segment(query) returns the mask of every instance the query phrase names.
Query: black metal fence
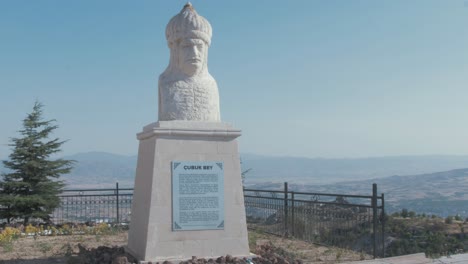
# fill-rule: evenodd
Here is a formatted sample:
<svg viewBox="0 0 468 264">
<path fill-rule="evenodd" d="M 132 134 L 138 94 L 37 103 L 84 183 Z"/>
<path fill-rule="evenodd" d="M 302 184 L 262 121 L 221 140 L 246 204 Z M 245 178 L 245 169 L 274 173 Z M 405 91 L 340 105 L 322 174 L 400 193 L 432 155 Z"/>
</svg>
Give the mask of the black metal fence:
<svg viewBox="0 0 468 264">
<path fill-rule="evenodd" d="M 385 255 L 384 235 L 385 231 L 384 195 L 377 196 L 377 186 L 373 184 L 372 196 L 300 192 L 289 191 L 287 182 L 282 190 L 244 189 L 244 197 L 248 228 L 277 235 L 292 237 L 311 242 L 347 248 L 371 254 L 375 257 Z M 131 221 L 131 207 L 133 195 L 133 188 L 120 188 L 117 182 L 115 189 L 86 189 L 66 190 L 60 195 L 61 201 L 61 206 L 55 210 L 52 216 L 52 220 L 55 224 L 96 222 L 127 223 Z"/>
<path fill-rule="evenodd" d="M 101 222 L 118 223 L 127 223 L 130 221 L 131 207 L 133 196 L 133 188 L 120 188 L 117 182 L 115 189 L 84 189 L 66 190 L 60 195 L 61 201 L 61 206 L 56 209 L 52 215 L 52 220 L 55 224 L 72 223 L 79 223 L 92 222 L 97 223 Z"/>
<path fill-rule="evenodd" d="M 373 184 L 372 195 L 352 195 L 302 192 L 289 191 L 287 182 L 282 190 L 274 191 L 270 190 L 244 189 L 244 194 L 247 222 L 249 228 L 272 234 L 287 236 L 316 243 L 337 246 L 371 254 L 375 257 L 385 255 L 384 235 L 385 229 L 384 195 L 377 196 L 377 185 Z"/>
</svg>

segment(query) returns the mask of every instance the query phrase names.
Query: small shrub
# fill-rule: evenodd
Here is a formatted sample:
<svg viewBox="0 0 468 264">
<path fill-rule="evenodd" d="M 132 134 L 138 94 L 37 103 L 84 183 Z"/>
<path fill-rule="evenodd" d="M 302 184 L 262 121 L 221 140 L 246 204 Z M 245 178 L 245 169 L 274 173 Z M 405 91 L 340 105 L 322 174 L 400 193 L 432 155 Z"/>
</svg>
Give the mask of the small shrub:
<svg viewBox="0 0 468 264">
<path fill-rule="evenodd" d="M 365 255 L 363 251 L 361 251 L 360 254 L 360 260 L 365 260 Z"/>
<path fill-rule="evenodd" d="M 106 223 L 101 223 L 97 225 L 92 229 L 92 233 L 96 235 L 106 235 L 110 234 L 111 230 L 110 226 Z"/>
<path fill-rule="evenodd" d="M 248 242 L 250 250 L 253 251 L 255 248 L 256 250 L 256 243 L 258 238 L 258 234 L 255 232 L 248 232 Z"/>
<path fill-rule="evenodd" d="M 69 235 L 73 234 L 73 231 L 71 226 L 67 224 L 64 224 L 60 229 L 61 232 L 60 233 L 64 235 Z"/>
<path fill-rule="evenodd" d="M 2 246 L 7 244 L 12 243 L 12 241 L 16 239 L 20 236 L 21 232 L 19 229 L 8 227 L 6 227 L 0 234 L 0 245 L 2 245 Z"/>
<path fill-rule="evenodd" d="M 65 258 L 66 256 L 67 258 L 72 256 L 73 254 L 73 249 L 70 243 L 66 243 L 68 244 L 63 245 L 61 249 L 61 250 L 64 254 Z"/>
<path fill-rule="evenodd" d="M 406 218 L 408 217 L 408 211 L 405 207 L 405 209 L 402 209 L 401 216 L 401 217 Z"/>
<path fill-rule="evenodd" d="M 48 243 L 44 242 L 40 242 L 42 243 L 38 243 L 37 246 L 42 253 L 46 256 L 48 251 L 49 252 L 52 248 L 52 245 Z"/>
<path fill-rule="evenodd" d="M 36 235 L 34 234 L 38 233 L 38 228 L 35 227 L 30 224 L 26 226 L 25 231 L 26 235 Z"/>
<path fill-rule="evenodd" d="M 4 252 L 12 252 L 13 250 L 13 242 L 11 241 L 7 241 L 9 242 L 0 242 L 0 246 L 2 247 Z"/>
<path fill-rule="evenodd" d="M 53 236 L 59 235 L 60 233 L 60 231 L 55 227 L 51 227 L 50 230 L 50 234 Z"/>
<path fill-rule="evenodd" d="M 342 256 L 342 252 L 343 253 L 341 249 L 340 249 L 338 250 L 337 250 L 336 255 L 336 259 L 338 262 L 341 258 Z"/>
<path fill-rule="evenodd" d="M 447 216 L 445 219 L 445 223 L 448 224 L 452 224 L 453 222 L 453 217 L 451 216 Z"/>
<path fill-rule="evenodd" d="M 79 225 L 74 228 L 74 233 L 77 234 L 88 234 L 89 232 L 89 228 L 85 225 Z"/>
</svg>

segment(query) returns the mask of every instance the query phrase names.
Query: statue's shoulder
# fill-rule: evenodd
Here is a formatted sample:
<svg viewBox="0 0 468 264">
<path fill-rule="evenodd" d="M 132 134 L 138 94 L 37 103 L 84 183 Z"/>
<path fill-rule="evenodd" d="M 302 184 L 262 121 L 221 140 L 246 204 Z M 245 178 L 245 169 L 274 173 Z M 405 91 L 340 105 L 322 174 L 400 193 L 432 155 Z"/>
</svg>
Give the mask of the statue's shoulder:
<svg viewBox="0 0 468 264">
<path fill-rule="evenodd" d="M 160 74 L 158 83 L 159 85 L 159 87 L 166 87 L 174 85 L 175 82 L 177 82 L 177 80 L 173 74 L 169 74 L 166 72 L 162 72 L 164 73 Z"/>
</svg>

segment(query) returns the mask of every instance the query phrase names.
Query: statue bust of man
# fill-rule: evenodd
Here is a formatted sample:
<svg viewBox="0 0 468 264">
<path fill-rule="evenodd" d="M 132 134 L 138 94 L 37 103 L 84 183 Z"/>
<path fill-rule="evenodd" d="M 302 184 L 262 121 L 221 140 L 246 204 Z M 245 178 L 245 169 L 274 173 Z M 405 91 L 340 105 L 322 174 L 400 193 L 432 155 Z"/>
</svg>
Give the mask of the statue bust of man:
<svg viewBox="0 0 468 264">
<path fill-rule="evenodd" d="M 169 65 L 165 71 L 159 76 L 159 121 L 165 121 L 178 120 L 201 121 L 220 122 L 219 97 L 217 84 L 213 77 L 209 74 L 207 65 L 208 49 L 211 41 L 212 29 L 208 21 L 197 13 L 189 2 L 184 7 L 181 12 L 172 18 L 166 28 L 166 36 L 170 52 L 170 60 Z"/>
</svg>

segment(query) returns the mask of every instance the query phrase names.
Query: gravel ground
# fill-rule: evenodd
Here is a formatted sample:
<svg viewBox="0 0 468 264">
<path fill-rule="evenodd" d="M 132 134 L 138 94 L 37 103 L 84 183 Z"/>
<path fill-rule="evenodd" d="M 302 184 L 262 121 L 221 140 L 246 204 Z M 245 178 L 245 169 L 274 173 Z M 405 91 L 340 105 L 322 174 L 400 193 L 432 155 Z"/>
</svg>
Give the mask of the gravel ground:
<svg viewBox="0 0 468 264">
<path fill-rule="evenodd" d="M 111 235 L 78 235 L 58 236 L 24 237 L 14 241 L 10 246 L 0 247 L 0 264 L 6 263 L 13 264 L 34 264 L 57 263 L 79 264 L 92 263 L 130 263 L 134 261 L 130 256 L 126 256 L 122 247 L 127 244 L 127 231 Z M 337 248 L 321 246 L 293 239 L 286 239 L 269 235 L 249 232 L 249 243 L 252 251 L 261 257 L 251 260 L 255 263 L 276 263 L 280 264 L 309 263 L 334 263 L 370 259 L 370 255 L 360 254 L 355 252 Z M 245 263 L 245 260 L 233 258 L 229 255 L 211 259 L 197 259 L 187 260 L 185 264 L 222 263 Z"/>
</svg>

